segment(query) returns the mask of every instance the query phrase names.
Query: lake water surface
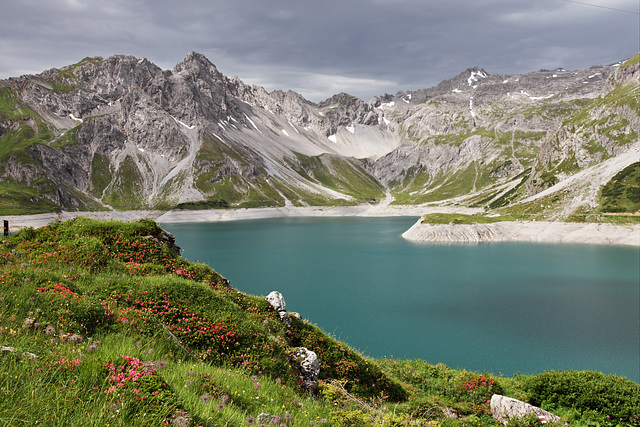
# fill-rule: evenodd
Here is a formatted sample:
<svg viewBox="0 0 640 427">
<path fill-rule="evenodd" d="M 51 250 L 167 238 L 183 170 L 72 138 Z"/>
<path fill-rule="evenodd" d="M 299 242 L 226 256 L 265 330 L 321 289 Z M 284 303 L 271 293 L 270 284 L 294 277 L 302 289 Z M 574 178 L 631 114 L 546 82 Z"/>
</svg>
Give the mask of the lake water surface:
<svg viewBox="0 0 640 427">
<path fill-rule="evenodd" d="M 517 372 L 536 373 L 548 369 L 596 370 L 621 375 L 638 382 L 640 378 L 640 249 L 632 247 L 596 245 L 514 243 L 457 244 L 451 245 L 417 243 L 404 240 L 401 235 L 417 218 L 280 218 L 274 219 L 188 224 L 161 224 L 174 234 L 187 259 L 206 263 L 228 279 L 239 290 L 258 295 L 266 295 L 273 290 L 283 292 L 288 308 L 369 356 L 421 359 L 434 363 L 510 376 Z"/>
</svg>

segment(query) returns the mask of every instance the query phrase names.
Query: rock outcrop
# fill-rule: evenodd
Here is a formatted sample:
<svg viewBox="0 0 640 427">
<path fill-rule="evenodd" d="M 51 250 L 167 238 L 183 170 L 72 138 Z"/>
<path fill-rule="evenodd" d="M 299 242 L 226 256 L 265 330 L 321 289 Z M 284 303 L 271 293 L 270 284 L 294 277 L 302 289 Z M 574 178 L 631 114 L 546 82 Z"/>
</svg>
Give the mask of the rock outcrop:
<svg viewBox="0 0 640 427">
<path fill-rule="evenodd" d="M 286 303 L 283 296 L 279 291 L 273 291 L 264 298 L 268 301 L 278 314 L 282 321 L 289 326 L 291 326 L 291 321 L 289 313 L 287 312 Z"/>
<path fill-rule="evenodd" d="M 320 365 L 316 353 L 304 347 L 296 349 L 290 353 L 290 359 L 292 363 L 297 369 L 299 373 L 299 377 L 303 389 L 309 392 L 313 392 L 317 389 L 317 384 L 320 371 Z"/>
<path fill-rule="evenodd" d="M 521 418 L 531 414 L 536 415 L 542 424 L 551 423 L 557 423 L 561 421 L 559 417 L 544 410 L 516 399 L 500 395 L 494 394 L 490 401 L 490 407 L 493 418 L 497 421 L 507 425 L 510 418 L 519 417 Z"/>
</svg>

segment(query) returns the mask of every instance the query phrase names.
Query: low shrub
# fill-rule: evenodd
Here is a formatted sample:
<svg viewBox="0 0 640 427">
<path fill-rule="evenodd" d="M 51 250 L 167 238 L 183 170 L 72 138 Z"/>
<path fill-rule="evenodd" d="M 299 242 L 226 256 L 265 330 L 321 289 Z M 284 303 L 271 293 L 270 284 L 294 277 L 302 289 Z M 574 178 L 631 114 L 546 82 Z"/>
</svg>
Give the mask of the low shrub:
<svg viewBox="0 0 640 427">
<path fill-rule="evenodd" d="M 632 424 L 640 424 L 640 385 L 625 378 L 613 375 L 608 375 L 594 371 L 546 371 L 528 378 L 524 383 L 532 405 L 539 406 L 552 412 L 566 408 L 574 409 L 585 418 L 591 419 L 604 425 L 617 425 L 621 423 Z"/>
</svg>

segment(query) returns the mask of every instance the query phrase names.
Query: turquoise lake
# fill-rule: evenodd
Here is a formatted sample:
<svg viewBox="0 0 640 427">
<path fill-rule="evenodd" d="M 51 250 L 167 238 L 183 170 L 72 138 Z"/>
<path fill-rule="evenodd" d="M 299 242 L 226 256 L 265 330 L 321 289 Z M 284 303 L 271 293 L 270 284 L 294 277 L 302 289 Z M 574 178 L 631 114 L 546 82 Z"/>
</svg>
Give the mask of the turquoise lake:
<svg viewBox="0 0 640 427">
<path fill-rule="evenodd" d="M 514 243 L 432 244 L 411 242 L 400 237 L 418 218 L 286 218 L 191 224 L 161 224 L 173 234 L 187 259 L 208 264 L 228 279 L 235 288 L 256 295 L 266 295 L 274 289 L 283 293 L 288 308 L 369 356 L 420 359 L 449 366 L 510 376 L 518 372 L 530 374 L 549 369 L 595 370 L 622 375 L 639 383 L 640 379 L 640 249 L 634 247 L 595 245 Z"/>
</svg>

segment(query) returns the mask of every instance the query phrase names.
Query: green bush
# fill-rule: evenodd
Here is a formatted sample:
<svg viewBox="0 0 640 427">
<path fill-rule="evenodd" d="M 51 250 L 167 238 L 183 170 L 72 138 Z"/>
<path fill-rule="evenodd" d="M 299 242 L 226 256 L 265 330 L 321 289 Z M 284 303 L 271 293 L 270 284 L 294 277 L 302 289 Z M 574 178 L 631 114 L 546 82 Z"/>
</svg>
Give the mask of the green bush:
<svg viewBox="0 0 640 427">
<path fill-rule="evenodd" d="M 585 417 L 594 418 L 605 425 L 616 425 L 620 423 L 638 424 L 640 413 L 640 385 L 625 378 L 612 375 L 607 375 L 594 371 L 546 371 L 531 377 L 525 382 L 532 405 L 539 406 L 551 411 L 566 408 L 574 409 Z"/>
</svg>

